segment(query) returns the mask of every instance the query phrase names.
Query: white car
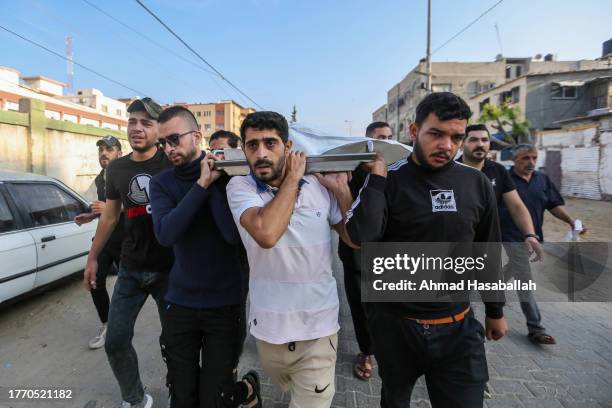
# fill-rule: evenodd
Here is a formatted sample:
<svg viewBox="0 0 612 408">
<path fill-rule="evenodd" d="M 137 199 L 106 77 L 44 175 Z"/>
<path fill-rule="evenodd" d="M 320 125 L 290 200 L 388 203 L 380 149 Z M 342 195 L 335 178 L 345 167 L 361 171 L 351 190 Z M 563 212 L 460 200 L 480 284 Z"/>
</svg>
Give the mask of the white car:
<svg viewBox="0 0 612 408">
<path fill-rule="evenodd" d="M 90 248 L 98 220 L 78 227 L 73 220 L 76 215 L 88 211 L 89 203 L 82 197 L 58 180 L 49 177 L 28 173 L 0 170 L 0 303 L 53 282 L 59 279 L 83 270 L 88 252 Z"/>
</svg>

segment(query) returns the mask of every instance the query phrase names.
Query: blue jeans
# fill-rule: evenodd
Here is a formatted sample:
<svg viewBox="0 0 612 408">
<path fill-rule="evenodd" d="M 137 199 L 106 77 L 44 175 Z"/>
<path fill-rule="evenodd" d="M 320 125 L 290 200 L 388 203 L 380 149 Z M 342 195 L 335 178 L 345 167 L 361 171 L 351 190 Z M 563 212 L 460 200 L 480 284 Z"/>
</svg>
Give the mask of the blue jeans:
<svg viewBox="0 0 612 408">
<path fill-rule="evenodd" d="M 123 400 L 135 405 L 144 399 L 144 388 L 140 378 L 137 355 L 132 343 L 135 322 L 142 307 L 149 295 L 153 297 L 157 304 L 160 320 L 163 325 L 164 307 L 164 298 L 167 289 L 168 273 L 139 271 L 128 270 L 120 266 L 117 279 L 111 300 L 105 345 L 105 349 L 111 367 L 120 387 Z"/>
<path fill-rule="evenodd" d="M 530 256 L 528 249 L 524 243 L 509 242 L 503 244 L 509 259 L 503 270 L 505 280 L 507 281 L 511 278 L 519 279 L 524 282 L 533 279 L 529 258 Z M 541 323 L 542 318 L 532 290 L 517 291 L 522 311 L 526 319 L 529 334 L 544 333 L 546 329 Z"/>
</svg>

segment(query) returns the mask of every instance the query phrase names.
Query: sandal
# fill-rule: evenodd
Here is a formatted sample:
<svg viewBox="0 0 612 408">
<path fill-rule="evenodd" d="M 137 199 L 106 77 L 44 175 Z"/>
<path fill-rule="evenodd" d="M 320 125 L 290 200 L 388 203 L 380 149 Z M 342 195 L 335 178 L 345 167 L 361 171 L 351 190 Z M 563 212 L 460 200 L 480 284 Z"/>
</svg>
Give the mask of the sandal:
<svg viewBox="0 0 612 408">
<path fill-rule="evenodd" d="M 353 372 L 356 377 L 364 381 L 368 381 L 371 378 L 373 365 L 372 365 L 371 356 L 360 352 L 357 356 L 357 360 L 353 367 Z"/>
<path fill-rule="evenodd" d="M 242 379 L 246 381 L 250 384 L 252 389 L 251 396 L 243 403 L 242 407 L 257 408 L 263 408 L 260 392 L 260 381 L 259 376 L 257 372 L 252 370 L 243 375 Z M 252 406 L 248 405 L 255 401 L 257 399 L 257 403 L 251 407 Z"/>
<path fill-rule="evenodd" d="M 556 340 L 552 336 L 542 332 L 538 333 L 530 333 L 528 336 L 529 340 L 533 342 L 534 343 L 542 345 L 551 345 L 556 344 Z"/>
</svg>

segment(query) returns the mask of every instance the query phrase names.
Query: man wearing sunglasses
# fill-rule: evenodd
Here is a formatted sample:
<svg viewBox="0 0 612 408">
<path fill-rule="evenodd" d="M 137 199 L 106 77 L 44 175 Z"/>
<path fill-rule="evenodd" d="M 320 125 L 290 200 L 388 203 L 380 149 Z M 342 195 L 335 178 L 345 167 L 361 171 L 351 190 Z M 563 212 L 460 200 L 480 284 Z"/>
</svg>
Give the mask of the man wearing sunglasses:
<svg viewBox="0 0 612 408">
<path fill-rule="evenodd" d="M 132 345 L 135 322 L 142 307 L 149 295 L 155 298 L 162 323 L 165 306 L 163 300 L 166 291 L 168 273 L 173 262 L 173 251 L 159 244 L 154 236 L 151 212 L 149 183 L 152 176 L 171 166 L 166 157 L 157 147 L 158 129 L 158 116 L 162 109 L 152 98 L 136 99 L 128 108 L 128 140 L 133 152 L 110 163 L 106 175 L 106 203 L 96 230 L 95 238 L 89 253 L 84 275 L 84 284 L 87 290 L 96 289 L 97 259 L 117 224 L 123 206 L 125 214 L 125 226 L 118 275 L 110 305 L 105 346 L 108 359 L 121 390 L 123 402 L 121 408 L 138 407 L 153 407 L 153 398 L 145 392 L 139 374 L 137 354 Z"/>
<path fill-rule="evenodd" d="M 212 154 L 206 155 L 200 148 L 202 136 L 195 118 L 189 110 L 179 105 L 164 109 L 159 118 L 160 128 L 159 142 L 174 167 L 154 177 L 151 183 L 151 195 L 155 233 L 160 243 L 174 249 L 176 260 L 171 270 L 166 300 L 168 304 L 160 342 L 168 370 L 167 382 L 173 408 L 213 407 L 260 406 L 258 376 L 254 371 L 247 373 L 240 382 L 234 384 L 234 377 L 246 332 L 245 320 L 246 281 L 248 266 L 240 238 L 227 202 L 225 187 L 229 178 L 212 169 L 214 158 Z"/>
</svg>

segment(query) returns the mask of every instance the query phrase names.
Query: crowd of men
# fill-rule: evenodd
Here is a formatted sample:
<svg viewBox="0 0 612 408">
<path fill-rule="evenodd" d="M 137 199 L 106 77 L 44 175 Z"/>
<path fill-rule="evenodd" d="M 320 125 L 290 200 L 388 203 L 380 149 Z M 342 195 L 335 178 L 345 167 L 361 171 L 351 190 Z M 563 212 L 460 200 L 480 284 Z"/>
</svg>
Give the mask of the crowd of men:
<svg viewBox="0 0 612 408">
<path fill-rule="evenodd" d="M 260 364 L 275 384 L 291 395 L 290 408 L 330 408 L 335 391 L 339 298 L 333 271 L 332 228 L 340 237 L 338 252 L 344 267 L 345 287 L 360 350 L 353 367 L 355 376 L 366 381 L 372 377 L 372 354 L 376 357 L 382 382 L 381 407 L 408 407 L 415 381 L 424 375 L 433 407 L 482 407 L 488 375 L 484 341 L 502 339 L 508 329 L 503 313 L 504 302 L 485 302 L 485 327 L 475 317 L 470 302 L 402 303 L 365 303 L 361 301 L 359 246 L 368 242 L 507 242 L 506 251 L 513 254 L 505 268 L 506 277 L 529 276 L 531 253 L 540 260 L 544 210 L 574 226 L 553 183 L 535 168 L 536 150 L 530 145 L 518 145 L 514 151 L 514 166 L 510 171 L 486 158 L 491 138 L 484 125 L 467 125 L 472 113 L 464 101 L 450 92 L 430 93 L 417 107 L 415 122 L 409 127 L 414 151 L 404 159 L 387 165 L 382 155 L 349 173 L 305 174 L 306 154 L 294 150 L 286 119 L 278 113 L 262 111 L 246 116 L 238 136 L 225 130 L 211 135 L 208 152 L 201 150 L 203 136 L 194 115 L 181 105 L 163 109 L 150 98 L 137 99 L 129 106 L 128 140 L 133 152 L 122 156 L 120 142 L 110 135 L 97 141 L 101 173 L 96 179 L 98 194 L 91 213 L 81 214 L 74 221 L 80 224 L 100 218 L 84 272 L 84 285 L 90 292 L 103 327 L 88 345 L 93 349 L 103 346 L 121 392 L 122 407 L 153 407 L 153 400 L 143 385 L 132 340 L 137 317 L 149 294 L 156 301 L 162 328 L 159 343 L 167 368 L 168 404 L 173 407 L 262 407 L 259 376 L 254 369 L 237 379 L 237 369 L 247 328 L 255 339 Z M 554 345 L 555 339 L 545 331 L 533 293 L 520 294 L 531 341 Z M 246 176 L 229 176 L 213 167 L 226 148 L 243 148 L 251 173 Z M 440 211 L 432 210 L 432 190 L 450 191 L 453 204 Z M 391 127 L 382 121 L 367 127 L 366 136 L 376 139 L 392 139 Z M 110 301 L 104 281 L 114 265 L 119 271 Z M 463 156 L 459 162 L 454 159 L 462 148 Z"/>
</svg>

